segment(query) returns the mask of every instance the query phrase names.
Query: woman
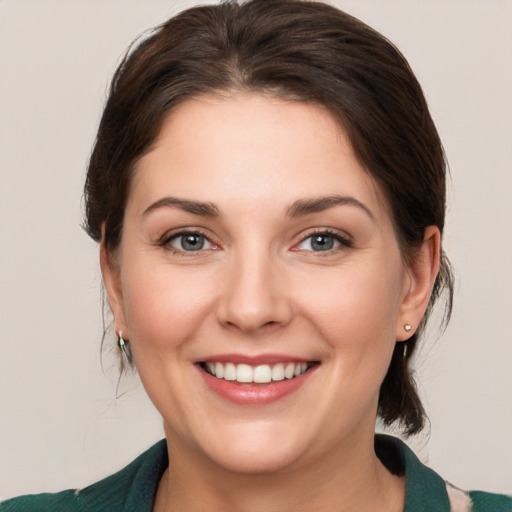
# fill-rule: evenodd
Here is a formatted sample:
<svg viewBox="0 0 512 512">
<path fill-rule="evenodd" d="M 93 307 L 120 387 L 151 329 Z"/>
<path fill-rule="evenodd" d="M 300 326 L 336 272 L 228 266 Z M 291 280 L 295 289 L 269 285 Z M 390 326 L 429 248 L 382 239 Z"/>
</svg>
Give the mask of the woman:
<svg viewBox="0 0 512 512">
<path fill-rule="evenodd" d="M 121 472 L 84 490 L 16 499 L 3 504 L 0 510 L 226 510 L 512 510 L 512 501 L 504 496 L 459 491 L 421 464 L 403 443 L 390 437 L 373 437 L 377 412 L 386 425 L 399 424 L 407 435 L 420 431 L 426 418 L 411 375 L 410 360 L 434 302 L 447 289 L 449 317 L 452 283 L 449 265 L 441 249 L 445 202 L 445 165 L 443 151 L 420 88 L 403 57 L 384 38 L 356 20 L 322 3 L 253 1 L 239 6 L 230 4 L 187 11 L 170 20 L 129 54 L 116 72 L 89 165 L 86 187 L 86 229 L 100 244 L 102 270 L 123 366 L 134 364 L 151 399 L 163 417 L 166 439 Z"/>
</svg>

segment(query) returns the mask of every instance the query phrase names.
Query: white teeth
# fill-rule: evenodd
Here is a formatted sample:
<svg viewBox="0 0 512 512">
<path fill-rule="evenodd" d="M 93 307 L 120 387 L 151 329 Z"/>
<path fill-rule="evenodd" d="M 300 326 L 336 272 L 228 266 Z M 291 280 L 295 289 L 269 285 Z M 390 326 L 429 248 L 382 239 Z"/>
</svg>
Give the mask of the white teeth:
<svg viewBox="0 0 512 512">
<path fill-rule="evenodd" d="M 253 381 L 257 383 L 266 383 L 271 382 L 271 375 L 272 371 L 270 365 L 261 365 L 254 368 L 253 373 Z"/>
<path fill-rule="evenodd" d="M 285 369 L 285 377 L 288 379 L 290 379 L 294 377 L 295 367 L 294 363 L 288 363 Z"/>
<path fill-rule="evenodd" d="M 272 367 L 271 378 L 271 380 L 276 381 L 280 381 L 284 379 L 285 375 L 284 364 L 280 363 L 277 364 Z"/>
<path fill-rule="evenodd" d="M 239 382 L 246 383 L 253 382 L 253 371 L 251 366 L 244 364 L 239 364 L 238 366 L 237 364 L 236 375 L 236 380 Z"/>
<path fill-rule="evenodd" d="M 237 371 L 236 366 L 232 363 L 227 363 L 224 368 L 224 379 L 229 381 L 233 381 L 236 380 L 237 375 Z"/>
<path fill-rule="evenodd" d="M 215 375 L 219 378 L 223 378 L 224 376 L 224 368 L 222 364 L 222 363 L 217 362 L 215 365 Z"/>
<path fill-rule="evenodd" d="M 236 381 L 242 383 L 268 383 L 274 381 L 280 381 L 300 376 L 305 373 L 308 368 L 308 363 L 279 363 L 272 365 L 259 365 L 254 367 L 247 364 L 241 364 L 214 362 L 207 362 L 205 366 L 209 373 L 218 378 L 222 378 L 229 381 Z"/>
</svg>

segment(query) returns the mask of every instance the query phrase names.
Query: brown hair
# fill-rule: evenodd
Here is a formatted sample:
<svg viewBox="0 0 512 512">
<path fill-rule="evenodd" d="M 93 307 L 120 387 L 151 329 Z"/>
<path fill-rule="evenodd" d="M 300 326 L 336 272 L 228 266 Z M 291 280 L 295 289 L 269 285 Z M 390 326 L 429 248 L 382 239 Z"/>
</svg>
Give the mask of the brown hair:
<svg viewBox="0 0 512 512">
<path fill-rule="evenodd" d="M 117 247 L 122 236 L 123 216 L 132 175 L 137 161 L 148 151 L 158 135 L 163 121 L 173 107 L 187 99 L 202 94 L 236 91 L 262 92 L 293 100 L 315 102 L 328 108 L 346 130 L 356 155 L 381 188 L 389 203 L 398 240 L 405 258 L 412 258 L 423 239 L 425 227 L 435 225 L 442 231 L 444 226 L 446 166 L 443 149 L 420 86 L 404 57 L 387 39 L 360 21 L 324 3 L 295 0 L 252 0 L 240 5 L 234 2 L 188 9 L 167 21 L 129 51 L 115 73 L 89 164 L 85 188 L 86 230 L 95 241 L 101 241 L 101 228 L 104 223 L 104 245 L 111 251 Z M 410 361 L 433 305 L 443 290 L 447 289 L 446 321 L 450 316 L 453 290 L 453 279 L 448 260 L 443 253 L 440 270 L 425 317 L 419 329 L 407 342 L 407 353 L 405 357 L 402 343 L 397 343 L 389 369 L 380 389 L 379 413 L 385 424 L 399 423 L 406 434 L 416 433 L 424 426 L 425 416 L 410 367 Z"/>
</svg>

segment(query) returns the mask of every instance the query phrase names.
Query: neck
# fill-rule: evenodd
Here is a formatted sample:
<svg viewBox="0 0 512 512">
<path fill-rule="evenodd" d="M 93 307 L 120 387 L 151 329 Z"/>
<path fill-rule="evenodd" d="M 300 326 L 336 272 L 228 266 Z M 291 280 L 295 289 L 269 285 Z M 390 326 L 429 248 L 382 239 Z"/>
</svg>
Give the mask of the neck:
<svg viewBox="0 0 512 512">
<path fill-rule="evenodd" d="M 229 471 L 172 443 L 172 438 L 168 440 L 170 466 L 162 478 L 154 508 L 154 512 L 169 512 L 173 511 L 196 512 L 207 510 L 211 512 L 259 512 L 263 510 L 270 512 L 323 511 L 327 512 L 366 511 L 399 512 L 403 510 L 405 498 L 405 479 L 394 476 L 385 468 L 376 456 L 373 447 L 373 431 L 370 439 L 348 442 L 320 458 L 316 462 L 300 464 L 269 474 L 242 474 Z"/>
</svg>

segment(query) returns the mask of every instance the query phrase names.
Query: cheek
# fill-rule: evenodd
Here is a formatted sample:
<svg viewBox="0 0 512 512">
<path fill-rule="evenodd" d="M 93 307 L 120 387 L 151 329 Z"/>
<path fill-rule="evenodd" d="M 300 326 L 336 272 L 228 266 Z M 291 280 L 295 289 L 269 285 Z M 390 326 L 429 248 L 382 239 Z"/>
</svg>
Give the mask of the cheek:
<svg viewBox="0 0 512 512">
<path fill-rule="evenodd" d="M 122 276 L 124 308 L 127 327 L 134 352 L 138 346 L 151 347 L 158 352 L 168 349 L 171 345 L 175 347 L 186 341 L 198 327 L 200 320 L 210 308 L 210 298 L 213 294 L 214 284 L 211 280 L 201 279 L 199 275 L 191 276 L 189 272 L 163 265 L 148 266 L 147 262 L 138 262 L 136 258 L 124 267 L 131 270 Z"/>
<path fill-rule="evenodd" d="M 351 327 L 357 324 L 358 320 L 372 323 L 381 321 L 393 323 L 399 310 L 401 290 L 401 273 L 398 269 L 367 266 L 363 268 L 347 266 L 338 272 L 328 273 L 322 276 L 316 274 L 309 283 L 305 283 L 309 293 L 302 295 L 307 298 L 310 305 L 324 318 L 326 323 L 343 324 Z M 368 326 L 360 324 L 361 330 L 365 330 Z"/>
<path fill-rule="evenodd" d="M 385 373 L 395 344 L 396 320 L 398 316 L 401 296 L 402 271 L 397 265 L 393 266 L 382 264 L 376 265 L 345 267 L 336 274 L 327 273 L 323 276 L 316 275 L 314 281 L 304 281 L 308 292 L 300 295 L 304 297 L 301 307 L 304 313 L 321 333 L 323 339 L 327 341 L 334 356 L 343 355 L 339 360 L 343 365 L 351 365 L 351 370 L 376 371 Z"/>
</svg>

